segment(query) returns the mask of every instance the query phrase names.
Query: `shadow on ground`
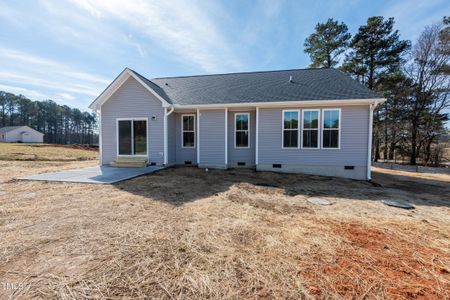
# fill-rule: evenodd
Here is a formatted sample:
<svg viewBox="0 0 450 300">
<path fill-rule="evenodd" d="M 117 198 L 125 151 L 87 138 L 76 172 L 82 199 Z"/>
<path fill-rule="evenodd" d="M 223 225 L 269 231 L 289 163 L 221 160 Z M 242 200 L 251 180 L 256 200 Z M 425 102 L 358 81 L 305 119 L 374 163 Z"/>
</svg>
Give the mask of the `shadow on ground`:
<svg viewBox="0 0 450 300">
<path fill-rule="evenodd" d="M 249 169 L 212 170 L 206 171 L 193 167 L 174 167 L 113 185 L 119 189 L 137 195 L 169 203 L 176 206 L 189 202 L 198 200 L 226 192 L 233 186 L 252 192 L 249 186 L 266 189 L 281 189 L 283 194 L 287 196 L 294 196 L 301 195 L 307 197 L 314 196 L 344 198 L 358 200 L 378 201 L 388 199 L 407 200 L 417 205 L 444 206 L 450 207 L 450 183 L 443 181 L 411 177 L 407 175 L 389 174 L 373 172 L 374 183 L 347 179 L 299 174 L 287 174 L 268 172 L 259 172 Z"/>
</svg>

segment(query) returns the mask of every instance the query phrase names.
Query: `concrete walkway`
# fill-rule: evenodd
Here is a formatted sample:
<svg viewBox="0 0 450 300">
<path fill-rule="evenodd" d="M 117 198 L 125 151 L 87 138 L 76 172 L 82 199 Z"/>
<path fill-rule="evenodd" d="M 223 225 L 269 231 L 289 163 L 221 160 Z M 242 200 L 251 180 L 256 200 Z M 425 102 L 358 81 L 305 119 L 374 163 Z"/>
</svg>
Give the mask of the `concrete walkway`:
<svg viewBox="0 0 450 300">
<path fill-rule="evenodd" d="M 25 180 L 49 181 L 82 183 L 105 184 L 109 184 L 118 182 L 136 177 L 142 175 L 154 172 L 163 168 L 162 167 L 154 166 L 150 166 L 143 168 L 119 168 L 108 166 L 97 166 L 95 167 L 90 167 L 78 169 L 66 170 L 58 172 L 38 174 L 29 176 L 19 177 L 16 179 Z"/>
</svg>

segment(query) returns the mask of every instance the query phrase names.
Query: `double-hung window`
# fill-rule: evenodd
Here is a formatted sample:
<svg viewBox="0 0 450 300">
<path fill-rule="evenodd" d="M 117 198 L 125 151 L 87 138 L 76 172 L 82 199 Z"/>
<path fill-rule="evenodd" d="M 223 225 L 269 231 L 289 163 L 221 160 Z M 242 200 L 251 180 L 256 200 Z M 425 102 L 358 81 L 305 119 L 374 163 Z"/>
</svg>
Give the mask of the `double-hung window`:
<svg viewBox="0 0 450 300">
<path fill-rule="evenodd" d="M 299 129 L 299 110 L 283 110 L 283 127 L 282 144 L 283 148 L 298 148 L 298 143 L 299 137 L 298 133 Z"/>
<path fill-rule="evenodd" d="M 319 148 L 319 115 L 320 109 L 303 109 L 302 112 L 302 148 Z"/>
<path fill-rule="evenodd" d="M 249 113 L 236 113 L 235 116 L 235 147 L 238 148 L 248 148 L 249 146 L 249 127 L 250 117 Z"/>
<path fill-rule="evenodd" d="M 194 148 L 195 146 L 195 115 L 191 114 L 187 115 L 182 115 L 182 147 L 185 148 Z"/>
<path fill-rule="evenodd" d="M 322 126 L 322 148 L 327 149 L 331 148 L 332 149 L 340 149 L 340 125 L 341 109 L 323 109 L 322 117 L 323 121 Z"/>
</svg>

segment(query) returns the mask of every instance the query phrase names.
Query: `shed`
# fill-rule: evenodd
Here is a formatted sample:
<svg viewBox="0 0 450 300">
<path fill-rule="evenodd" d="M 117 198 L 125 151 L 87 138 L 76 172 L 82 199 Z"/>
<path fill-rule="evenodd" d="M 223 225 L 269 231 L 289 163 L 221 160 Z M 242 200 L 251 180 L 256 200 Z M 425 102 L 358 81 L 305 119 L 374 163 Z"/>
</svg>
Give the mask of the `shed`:
<svg viewBox="0 0 450 300">
<path fill-rule="evenodd" d="M 0 142 L 21 143 L 43 143 L 44 134 L 28 126 L 9 126 L 0 128 Z"/>
</svg>

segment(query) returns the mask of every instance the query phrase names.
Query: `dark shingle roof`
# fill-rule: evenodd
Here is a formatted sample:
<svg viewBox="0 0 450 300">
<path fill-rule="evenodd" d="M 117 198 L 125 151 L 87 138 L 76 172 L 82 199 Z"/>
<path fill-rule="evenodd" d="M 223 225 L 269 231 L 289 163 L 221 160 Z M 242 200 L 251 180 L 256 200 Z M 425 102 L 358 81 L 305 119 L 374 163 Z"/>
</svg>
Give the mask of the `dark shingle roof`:
<svg viewBox="0 0 450 300">
<path fill-rule="evenodd" d="M 182 105 L 203 104 L 220 104 L 266 102 L 304 101 L 313 100 L 332 100 L 381 98 L 378 94 L 359 83 L 348 75 L 336 69 L 295 69 L 291 70 L 223 74 L 158 78 L 149 80 L 135 72 L 143 81 L 155 90 L 155 92 L 170 103 Z M 288 81 L 292 75 L 292 82 Z"/>
<path fill-rule="evenodd" d="M 140 74 L 135 71 L 130 69 L 133 73 L 137 76 L 146 84 L 152 89 L 162 98 L 166 100 L 167 102 L 172 104 L 172 102 L 168 96 L 162 88 L 150 80 L 149 80 Z"/>
</svg>

